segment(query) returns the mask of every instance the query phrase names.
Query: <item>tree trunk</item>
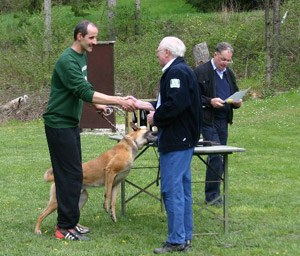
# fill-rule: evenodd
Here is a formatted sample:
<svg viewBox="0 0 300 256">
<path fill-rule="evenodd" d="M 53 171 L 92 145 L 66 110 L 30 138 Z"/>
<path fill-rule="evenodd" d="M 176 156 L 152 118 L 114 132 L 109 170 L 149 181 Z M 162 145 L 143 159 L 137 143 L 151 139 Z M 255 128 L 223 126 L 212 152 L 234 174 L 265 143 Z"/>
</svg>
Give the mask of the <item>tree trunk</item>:
<svg viewBox="0 0 300 256">
<path fill-rule="evenodd" d="M 141 35 L 140 34 L 140 16 L 141 4 L 141 0 L 136 0 L 136 6 L 135 21 L 135 36 Z"/>
<path fill-rule="evenodd" d="M 271 1 L 267 0 L 265 2 L 265 32 L 266 50 L 266 78 L 268 87 L 272 86 L 271 85 L 271 43 L 270 24 L 270 2 Z"/>
<path fill-rule="evenodd" d="M 50 58 L 51 52 L 52 31 L 51 28 L 51 0 L 44 0 L 44 11 L 45 15 L 44 28 L 44 48 L 43 46 L 44 53 L 42 58 L 48 59 L 48 69 L 50 72 L 51 68 Z"/>
<path fill-rule="evenodd" d="M 276 78 L 279 66 L 280 50 L 280 42 L 279 44 L 280 37 L 279 39 L 280 33 L 280 0 L 274 0 L 273 13 L 273 39 L 274 43 L 273 60 L 273 66 L 272 64 L 273 72 L 273 76 Z"/>
<path fill-rule="evenodd" d="M 51 40 L 52 36 L 51 27 L 51 0 L 44 0 L 44 11 L 45 15 L 44 32 L 44 52 L 50 54 L 51 50 Z"/>
<path fill-rule="evenodd" d="M 210 57 L 208 48 L 206 42 L 205 42 L 197 44 L 193 48 L 193 53 L 195 64 L 196 67 L 210 60 Z"/>
<path fill-rule="evenodd" d="M 107 0 L 108 8 L 107 16 L 108 26 L 109 40 L 114 41 L 116 37 L 116 30 L 114 22 L 115 14 L 115 8 L 117 3 L 116 0 Z"/>
</svg>

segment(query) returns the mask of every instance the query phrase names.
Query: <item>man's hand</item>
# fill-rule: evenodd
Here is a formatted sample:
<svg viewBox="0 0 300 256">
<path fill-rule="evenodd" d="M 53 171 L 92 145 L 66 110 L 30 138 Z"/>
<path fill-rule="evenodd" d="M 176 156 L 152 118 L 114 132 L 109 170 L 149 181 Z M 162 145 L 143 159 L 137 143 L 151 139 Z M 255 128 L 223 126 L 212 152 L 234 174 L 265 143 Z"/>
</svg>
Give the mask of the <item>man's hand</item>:
<svg viewBox="0 0 300 256">
<path fill-rule="evenodd" d="M 137 108 L 135 107 L 135 103 L 136 99 L 132 96 L 126 96 L 128 97 L 123 97 L 121 101 L 122 108 L 126 111 L 132 112 L 136 110 Z"/>
<path fill-rule="evenodd" d="M 237 102 L 233 103 L 234 107 L 238 108 L 243 104 L 243 100 L 241 99 Z"/>
<path fill-rule="evenodd" d="M 220 108 L 224 106 L 225 102 L 220 98 L 212 98 L 210 104 L 211 102 L 211 105 L 215 108 Z"/>
<path fill-rule="evenodd" d="M 93 104 L 94 108 L 97 110 L 101 110 L 105 112 L 107 105 L 99 104 Z"/>
<path fill-rule="evenodd" d="M 154 124 L 154 119 L 153 118 L 155 111 L 150 111 L 150 112 L 147 116 L 147 120 L 149 124 L 153 126 Z"/>
<path fill-rule="evenodd" d="M 130 99 L 134 101 L 134 102 L 138 100 L 133 96 L 131 95 L 124 97 L 125 100 Z"/>
<path fill-rule="evenodd" d="M 106 106 L 108 105 L 98 104 L 93 104 L 94 108 L 98 111 L 102 111 L 102 112 L 104 115 L 108 115 L 112 113 L 110 112 L 108 107 Z"/>
</svg>

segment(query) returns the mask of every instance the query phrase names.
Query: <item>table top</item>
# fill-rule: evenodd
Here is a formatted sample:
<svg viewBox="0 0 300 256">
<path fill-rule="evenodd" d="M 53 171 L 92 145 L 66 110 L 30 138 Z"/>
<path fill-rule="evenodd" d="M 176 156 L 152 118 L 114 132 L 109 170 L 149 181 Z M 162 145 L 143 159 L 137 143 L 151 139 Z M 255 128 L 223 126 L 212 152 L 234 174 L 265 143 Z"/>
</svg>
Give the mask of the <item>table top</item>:
<svg viewBox="0 0 300 256">
<path fill-rule="evenodd" d="M 213 146 L 196 146 L 194 150 L 194 155 L 209 154 L 218 154 L 227 153 L 229 154 L 235 152 L 244 152 L 247 150 L 244 148 L 242 148 L 225 145 L 217 145 Z M 124 136 L 118 135 L 113 135 L 109 137 L 110 139 L 120 141 L 123 137 Z M 154 144 L 150 145 L 153 146 L 157 146 Z"/>
<path fill-rule="evenodd" d="M 194 155 L 201 154 L 217 154 L 226 153 L 241 152 L 245 152 L 246 150 L 245 148 L 233 147 L 234 146 L 221 145 L 217 145 L 215 146 L 199 146 L 195 147 L 194 151 Z"/>
</svg>

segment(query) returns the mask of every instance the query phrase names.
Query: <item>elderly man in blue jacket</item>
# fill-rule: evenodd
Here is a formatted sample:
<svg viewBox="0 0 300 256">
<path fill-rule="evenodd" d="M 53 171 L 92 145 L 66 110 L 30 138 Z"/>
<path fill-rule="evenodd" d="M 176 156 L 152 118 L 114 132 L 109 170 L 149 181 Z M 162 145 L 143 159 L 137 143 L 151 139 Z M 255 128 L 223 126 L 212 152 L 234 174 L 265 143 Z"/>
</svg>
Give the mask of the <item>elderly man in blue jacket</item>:
<svg viewBox="0 0 300 256">
<path fill-rule="evenodd" d="M 201 131 L 202 109 L 200 89 L 195 75 L 191 69 L 185 62 L 183 58 L 186 48 L 183 42 L 179 39 L 175 37 L 164 37 L 156 51 L 163 74 L 160 81 L 159 95 L 157 101 L 149 103 L 138 100 L 135 102 L 137 108 L 144 109 L 150 111 L 147 119 L 150 124 L 158 127 L 158 149 L 160 157 L 161 181 L 161 190 L 168 218 L 168 238 L 163 244 L 161 248 L 155 248 L 153 253 L 163 253 L 179 251 L 187 251 L 191 246 L 191 242 L 193 231 L 192 204 L 191 177 L 191 161 L 194 149 L 199 139 Z"/>
</svg>

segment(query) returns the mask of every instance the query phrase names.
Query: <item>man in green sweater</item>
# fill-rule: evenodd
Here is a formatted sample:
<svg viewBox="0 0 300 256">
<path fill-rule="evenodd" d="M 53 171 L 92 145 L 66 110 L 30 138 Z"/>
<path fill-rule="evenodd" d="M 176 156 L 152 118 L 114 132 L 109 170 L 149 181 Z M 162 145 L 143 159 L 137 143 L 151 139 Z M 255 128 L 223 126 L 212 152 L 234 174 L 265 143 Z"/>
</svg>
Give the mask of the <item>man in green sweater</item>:
<svg viewBox="0 0 300 256">
<path fill-rule="evenodd" d="M 89 238 L 83 235 L 90 233 L 88 229 L 78 225 L 80 216 L 79 201 L 83 178 L 82 169 L 81 149 L 79 123 L 81 118 L 83 101 L 92 103 L 96 109 L 105 109 L 106 104 L 122 105 L 124 109 L 131 111 L 135 110 L 133 97 L 120 97 L 107 95 L 94 91 L 93 87 L 87 80 L 87 57 L 86 52 L 91 52 L 93 47 L 97 42 L 98 29 L 92 22 L 85 20 L 77 25 L 74 32 L 74 41 L 71 47 L 67 49 L 58 59 L 54 67 L 51 84 L 51 90 L 47 109 L 43 116 L 45 124 L 45 130 L 55 179 L 58 207 L 57 214 L 58 212 L 56 231 L 55 237 L 59 239 L 84 240 L 89 240 Z"/>
</svg>

